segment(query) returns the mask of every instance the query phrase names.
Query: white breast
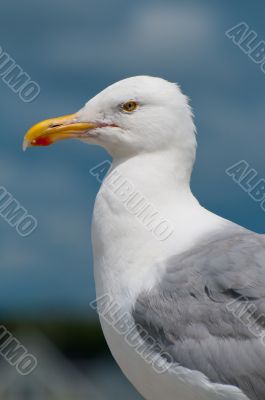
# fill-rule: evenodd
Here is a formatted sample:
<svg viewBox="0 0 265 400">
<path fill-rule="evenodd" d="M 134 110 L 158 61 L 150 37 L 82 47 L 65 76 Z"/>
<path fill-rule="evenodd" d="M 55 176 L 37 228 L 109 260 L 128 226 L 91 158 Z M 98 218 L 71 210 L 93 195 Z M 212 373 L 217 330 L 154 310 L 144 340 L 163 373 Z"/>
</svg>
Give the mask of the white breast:
<svg viewBox="0 0 265 400">
<path fill-rule="evenodd" d="M 107 184 L 103 184 L 97 197 L 94 210 L 92 231 L 94 259 L 94 269 L 97 297 L 108 295 L 114 303 L 118 305 L 119 312 L 129 316 L 139 293 L 143 290 L 149 290 L 154 286 L 163 272 L 163 260 L 192 246 L 204 233 L 222 226 L 227 222 L 203 209 L 189 193 L 186 198 L 179 197 L 169 191 L 166 195 L 161 192 L 148 191 L 148 186 L 143 185 L 140 178 L 137 186 L 139 191 L 143 193 L 159 211 L 161 218 L 167 219 L 173 228 L 173 232 L 167 240 L 159 241 L 136 216 L 130 213 L 115 191 Z M 124 338 L 102 314 L 101 325 L 110 349 L 114 357 L 127 377 L 147 400 L 194 400 L 208 400 L 212 399 L 225 400 L 244 400 L 248 399 L 235 388 L 209 384 L 199 373 L 180 368 L 177 373 L 172 374 L 170 370 L 161 375 L 157 374 L 151 366 L 138 355 L 134 348 L 130 347 Z M 135 182 L 131 169 L 123 172 Z M 128 322 L 133 326 L 133 319 Z"/>
</svg>

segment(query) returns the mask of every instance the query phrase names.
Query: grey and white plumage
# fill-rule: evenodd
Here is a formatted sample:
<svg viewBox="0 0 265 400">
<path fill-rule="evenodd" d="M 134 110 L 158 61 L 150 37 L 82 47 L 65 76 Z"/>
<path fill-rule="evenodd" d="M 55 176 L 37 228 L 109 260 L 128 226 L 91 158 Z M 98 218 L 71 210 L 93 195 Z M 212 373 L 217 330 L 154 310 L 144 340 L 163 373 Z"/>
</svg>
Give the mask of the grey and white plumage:
<svg viewBox="0 0 265 400">
<path fill-rule="evenodd" d="M 156 339 L 165 352 L 170 354 L 176 363 L 189 369 L 202 372 L 214 383 L 231 384 L 237 386 L 253 400 L 262 400 L 265 395 L 265 346 L 261 339 L 265 326 L 265 237 L 245 230 L 233 228 L 206 238 L 196 245 L 190 250 L 165 261 L 166 266 L 164 275 L 151 291 L 140 294 L 132 311 L 135 322 L 146 330 L 150 335 Z M 236 317 L 244 313 L 245 324 Z M 233 309 L 238 309 L 238 315 L 233 314 Z M 255 305 L 255 313 L 249 304 Z"/>
<path fill-rule="evenodd" d="M 88 143 L 102 146 L 112 155 L 113 162 L 96 198 L 93 217 L 92 232 L 95 277 L 97 297 L 107 296 L 111 299 L 110 314 L 119 308 L 123 332 L 126 327 L 136 334 L 137 347 L 169 366 L 160 375 L 135 347 L 131 346 L 111 321 L 111 315 L 100 314 L 102 328 L 112 354 L 124 373 L 146 400 L 259 400 L 265 398 L 265 348 L 263 343 L 265 319 L 265 237 L 251 232 L 210 212 L 200 205 L 190 191 L 190 179 L 196 151 L 196 134 L 191 109 L 186 98 L 178 86 L 159 78 L 140 76 L 120 81 L 104 90 L 92 99 L 74 115 L 46 121 L 35 126 L 27 134 L 24 141 L 24 147 L 49 144 L 59 140 L 74 137 Z M 151 228 L 152 215 L 143 218 L 143 208 L 131 209 L 130 201 L 136 194 L 150 203 L 163 222 L 167 221 L 171 228 L 165 240 L 158 240 Z M 233 302 L 245 313 L 234 313 L 228 306 Z M 150 341 L 156 344 L 150 350 Z"/>
</svg>

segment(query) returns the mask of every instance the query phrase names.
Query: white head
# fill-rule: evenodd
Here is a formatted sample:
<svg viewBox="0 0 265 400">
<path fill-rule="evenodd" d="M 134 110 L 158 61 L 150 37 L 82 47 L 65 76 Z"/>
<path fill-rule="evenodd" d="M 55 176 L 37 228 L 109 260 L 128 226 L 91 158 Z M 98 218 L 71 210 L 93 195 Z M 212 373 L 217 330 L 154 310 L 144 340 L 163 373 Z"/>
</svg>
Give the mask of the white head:
<svg viewBox="0 0 265 400">
<path fill-rule="evenodd" d="M 108 87 L 86 103 L 82 109 L 73 115 L 47 120 L 36 125 L 26 134 L 24 144 L 26 146 L 47 145 L 62 139 L 71 138 L 78 138 L 85 142 L 102 146 L 115 158 L 128 158 L 143 153 L 167 151 L 176 152 L 176 156 L 181 155 L 186 161 L 191 169 L 194 160 L 196 147 L 195 127 L 193 123 L 192 114 L 187 98 L 177 85 L 160 78 L 145 76 L 137 76 L 122 80 Z"/>
</svg>

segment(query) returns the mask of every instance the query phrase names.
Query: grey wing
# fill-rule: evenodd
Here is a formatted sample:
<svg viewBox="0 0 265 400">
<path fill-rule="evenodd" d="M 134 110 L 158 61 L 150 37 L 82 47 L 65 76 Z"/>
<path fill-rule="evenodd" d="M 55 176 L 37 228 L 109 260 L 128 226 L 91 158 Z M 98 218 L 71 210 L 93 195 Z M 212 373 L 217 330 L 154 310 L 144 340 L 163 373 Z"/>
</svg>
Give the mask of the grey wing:
<svg viewBox="0 0 265 400">
<path fill-rule="evenodd" d="M 149 293 L 141 293 L 135 305 L 133 312 L 135 322 L 155 339 L 161 348 L 183 367 L 202 372 L 213 382 L 238 386 L 250 399 L 261 400 L 265 398 L 265 237 L 248 231 L 240 231 L 227 237 L 218 237 L 207 240 L 192 250 L 167 260 L 166 272 L 158 284 Z"/>
</svg>

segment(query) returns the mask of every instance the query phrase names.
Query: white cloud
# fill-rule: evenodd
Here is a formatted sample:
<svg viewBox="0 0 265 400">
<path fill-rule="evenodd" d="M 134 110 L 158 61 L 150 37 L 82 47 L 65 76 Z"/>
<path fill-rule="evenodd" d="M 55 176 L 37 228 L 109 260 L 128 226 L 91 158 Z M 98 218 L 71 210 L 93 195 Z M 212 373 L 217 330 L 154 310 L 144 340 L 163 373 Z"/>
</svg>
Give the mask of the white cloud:
<svg viewBox="0 0 265 400">
<path fill-rule="evenodd" d="M 141 10 L 141 12 L 135 14 L 130 26 L 130 39 L 136 37 L 138 44 L 148 45 L 157 55 L 157 50 L 164 51 L 173 50 L 191 53 L 208 44 L 214 42 L 213 33 L 215 29 L 216 18 L 210 11 L 205 8 L 198 8 L 195 6 L 191 7 L 187 5 L 160 4 L 152 8 L 148 7 Z"/>
</svg>

